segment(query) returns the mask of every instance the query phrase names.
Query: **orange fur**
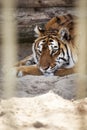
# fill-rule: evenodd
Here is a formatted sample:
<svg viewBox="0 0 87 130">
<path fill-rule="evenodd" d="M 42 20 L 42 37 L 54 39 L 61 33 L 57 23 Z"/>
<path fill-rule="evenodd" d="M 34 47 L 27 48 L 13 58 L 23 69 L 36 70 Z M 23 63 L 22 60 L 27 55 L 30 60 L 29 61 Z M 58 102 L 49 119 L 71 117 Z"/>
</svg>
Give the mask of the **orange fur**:
<svg viewBox="0 0 87 130">
<path fill-rule="evenodd" d="M 28 75 L 39 75 L 37 76 L 43 75 L 41 71 L 39 70 L 37 66 L 19 66 L 21 67 L 16 67 L 17 72 L 23 71 L 21 72 L 23 72 L 23 76 Z M 69 75 L 75 73 L 76 68 L 74 66 L 73 68 L 65 69 L 64 70 L 63 68 L 58 70 L 53 74 L 56 76 L 64 76 Z"/>
<path fill-rule="evenodd" d="M 69 44 L 68 45 L 71 50 L 73 54 L 71 55 L 74 55 L 75 54 L 77 50 L 76 45 L 74 41 L 75 41 L 75 28 L 74 30 L 75 25 L 73 21 L 75 19 L 70 15 L 62 15 L 64 16 L 60 16 L 52 18 L 45 26 L 45 31 L 42 31 L 38 30 L 39 32 L 39 36 L 35 41 L 35 48 L 37 48 L 39 43 L 42 40 L 46 40 L 44 41 L 48 44 L 43 45 L 42 53 L 40 56 L 40 53 L 37 49 L 36 54 L 37 52 L 40 58 L 40 61 L 39 62 L 40 66 L 44 69 L 48 67 L 50 63 L 51 68 L 52 67 L 55 66 L 55 60 L 57 56 L 58 56 L 62 49 L 63 50 L 67 48 L 63 45 L 65 44 Z M 36 63 L 35 65 L 31 63 L 29 66 L 26 66 L 26 61 L 27 63 L 30 59 L 31 62 L 31 59 L 34 63 L 33 59 L 33 55 L 31 55 L 20 61 L 15 65 L 17 70 L 17 73 L 22 72 L 23 75 L 42 75 L 42 72 L 40 70 L 38 65 Z M 50 54 L 49 49 L 46 47 L 51 44 L 50 43 L 49 41 L 53 39 L 55 39 L 56 42 L 58 40 L 60 43 L 60 51 L 59 51 L 56 53 L 51 57 Z M 64 76 L 75 72 L 75 67 L 73 67 L 68 69 L 62 68 L 61 68 L 55 71 L 54 74 L 55 75 L 60 76 Z M 61 35 L 60 33 L 62 29 L 67 29 L 69 33 L 70 38 L 64 41 L 65 40 L 61 40 Z"/>
</svg>

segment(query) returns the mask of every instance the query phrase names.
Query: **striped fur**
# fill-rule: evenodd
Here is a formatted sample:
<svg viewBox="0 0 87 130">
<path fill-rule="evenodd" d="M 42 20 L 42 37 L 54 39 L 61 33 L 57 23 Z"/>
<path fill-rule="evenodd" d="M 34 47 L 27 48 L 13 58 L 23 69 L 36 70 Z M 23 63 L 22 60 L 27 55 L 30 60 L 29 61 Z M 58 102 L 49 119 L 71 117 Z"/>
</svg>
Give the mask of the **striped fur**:
<svg viewBox="0 0 87 130">
<path fill-rule="evenodd" d="M 46 29 L 42 30 L 38 28 L 37 27 L 38 33 L 36 30 L 36 34 L 37 32 L 39 36 L 35 41 L 33 45 L 33 51 L 34 57 L 36 64 L 38 64 L 39 69 L 44 73 L 42 74 L 51 74 L 55 72 L 57 70 L 61 68 L 71 68 L 76 64 L 77 60 L 77 55 L 76 46 L 74 42 L 75 39 L 74 26 L 76 26 L 74 22 L 74 17 L 72 17 L 69 13 L 68 15 L 58 16 L 60 17 L 55 17 L 48 22 L 45 26 L 45 28 Z"/>
<path fill-rule="evenodd" d="M 75 42 L 76 33 L 75 28 L 76 30 L 76 26 L 75 19 L 77 19 L 69 14 L 67 15 L 65 15 L 52 18 L 44 27 L 44 29 L 39 28 L 41 27 L 36 26 L 35 31 L 37 33 L 38 37 L 33 44 L 32 48 L 33 52 L 33 55 L 30 56 L 19 62 L 16 66 L 24 65 L 30 66 L 28 67 L 20 67 L 19 66 L 18 71 L 22 71 L 25 74 L 30 74 L 31 69 L 32 70 L 31 74 L 33 74 L 34 72 L 35 76 L 37 72 L 41 73 L 45 75 L 54 75 L 58 70 L 63 69 L 67 69 L 64 71 L 69 72 L 67 71 L 68 69 L 70 74 L 70 68 L 73 68 L 75 65 L 77 61 L 77 55 L 78 51 L 77 50 L 77 46 Z M 35 68 L 35 70 L 33 64 L 34 64 L 38 67 Z M 37 68 L 39 69 L 37 70 L 36 68 Z M 39 72 L 38 70 L 39 70 L 41 71 Z M 61 75 L 63 74 L 58 74 Z"/>
</svg>

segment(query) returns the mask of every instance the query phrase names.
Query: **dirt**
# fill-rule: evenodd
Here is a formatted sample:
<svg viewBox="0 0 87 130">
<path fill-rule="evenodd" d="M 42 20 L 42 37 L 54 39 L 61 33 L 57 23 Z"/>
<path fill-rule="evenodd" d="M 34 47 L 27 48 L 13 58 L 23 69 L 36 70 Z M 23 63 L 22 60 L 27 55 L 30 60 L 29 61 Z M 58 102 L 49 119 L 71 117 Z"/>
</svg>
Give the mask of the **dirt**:
<svg viewBox="0 0 87 130">
<path fill-rule="evenodd" d="M 87 128 L 87 98 L 86 98 L 82 100 L 74 101 L 70 101 L 66 100 L 55 94 L 51 91 L 49 93 L 34 97 L 30 98 L 13 98 L 6 100 L 1 100 L 0 103 L 0 130 L 40 130 L 86 130 Z"/>
</svg>

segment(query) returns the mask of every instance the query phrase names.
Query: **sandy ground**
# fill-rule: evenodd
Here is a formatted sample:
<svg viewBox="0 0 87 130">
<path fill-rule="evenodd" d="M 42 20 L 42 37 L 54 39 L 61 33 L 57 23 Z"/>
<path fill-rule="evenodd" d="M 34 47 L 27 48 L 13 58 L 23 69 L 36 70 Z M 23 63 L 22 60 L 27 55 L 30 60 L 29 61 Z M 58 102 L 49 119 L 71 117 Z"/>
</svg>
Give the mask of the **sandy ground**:
<svg viewBox="0 0 87 130">
<path fill-rule="evenodd" d="M 6 100 L 1 100 L 0 103 L 0 130 L 39 130 L 87 130 L 87 98 L 83 99 L 85 100 L 73 101 L 74 102 L 66 100 L 57 95 L 52 92 L 49 92 L 49 93 L 34 97 L 30 98 L 13 98 Z"/>
</svg>

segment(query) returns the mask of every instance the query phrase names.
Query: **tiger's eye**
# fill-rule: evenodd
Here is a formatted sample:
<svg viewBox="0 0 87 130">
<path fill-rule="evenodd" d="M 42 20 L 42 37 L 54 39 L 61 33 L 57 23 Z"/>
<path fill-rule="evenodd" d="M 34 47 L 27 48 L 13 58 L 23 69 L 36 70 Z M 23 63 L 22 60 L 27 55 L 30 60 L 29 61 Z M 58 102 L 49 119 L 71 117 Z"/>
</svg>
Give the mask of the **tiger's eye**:
<svg viewBox="0 0 87 130">
<path fill-rule="evenodd" d="M 46 42 L 44 39 L 42 42 Z"/>
</svg>

